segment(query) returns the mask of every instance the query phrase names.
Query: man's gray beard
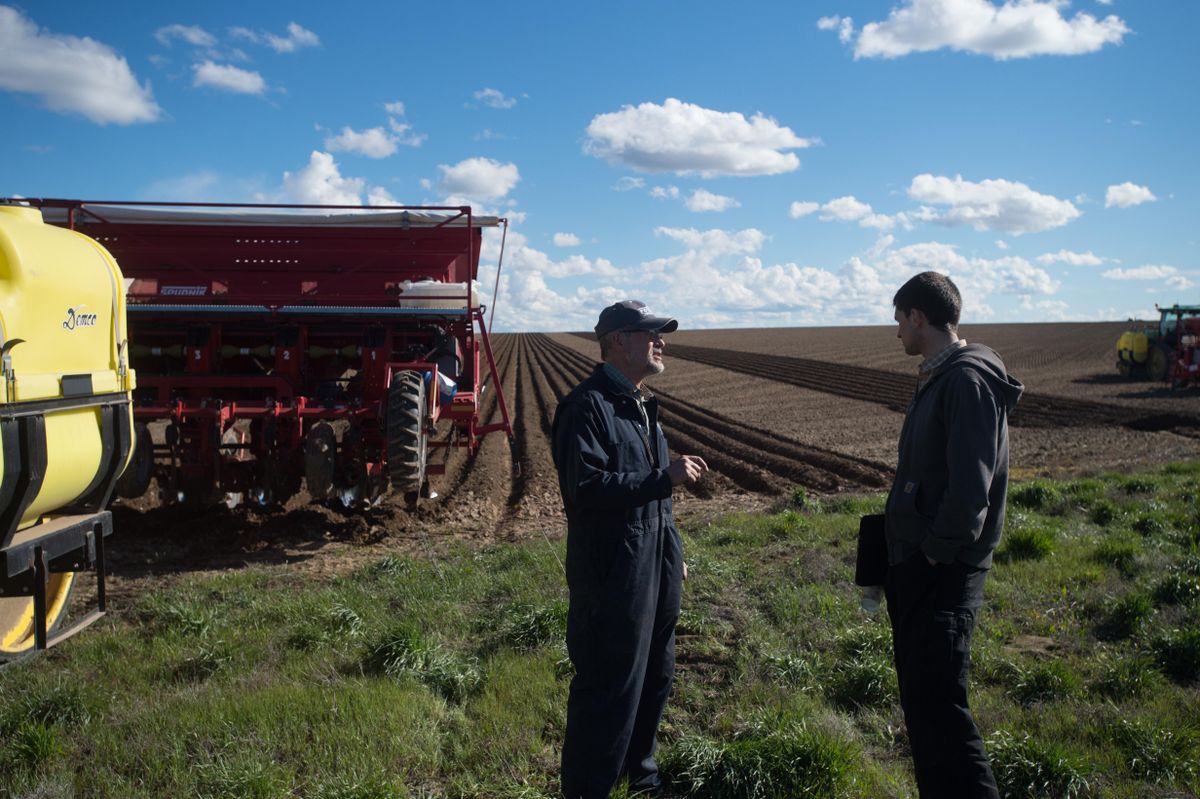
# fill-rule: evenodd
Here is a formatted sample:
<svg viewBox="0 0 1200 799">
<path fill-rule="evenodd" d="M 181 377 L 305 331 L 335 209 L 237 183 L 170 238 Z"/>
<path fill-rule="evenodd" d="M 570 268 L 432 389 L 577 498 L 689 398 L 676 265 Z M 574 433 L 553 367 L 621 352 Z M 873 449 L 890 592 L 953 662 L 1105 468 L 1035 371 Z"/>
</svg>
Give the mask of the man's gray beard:
<svg viewBox="0 0 1200 799">
<path fill-rule="evenodd" d="M 665 363 L 658 361 L 657 362 L 651 359 L 647 364 L 647 376 L 658 374 L 661 374 L 665 369 Z"/>
</svg>

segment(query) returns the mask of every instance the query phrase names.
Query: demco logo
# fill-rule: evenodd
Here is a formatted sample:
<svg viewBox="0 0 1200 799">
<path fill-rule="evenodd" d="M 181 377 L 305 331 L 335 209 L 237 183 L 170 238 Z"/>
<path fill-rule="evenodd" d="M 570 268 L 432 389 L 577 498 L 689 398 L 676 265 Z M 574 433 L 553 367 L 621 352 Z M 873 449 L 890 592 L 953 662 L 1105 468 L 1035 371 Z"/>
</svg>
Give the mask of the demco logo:
<svg viewBox="0 0 1200 799">
<path fill-rule="evenodd" d="M 97 314 L 84 312 L 85 305 L 81 305 L 76 307 L 68 307 L 66 319 L 62 323 L 63 329 L 72 330 L 82 327 L 94 327 L 97 323 Z"/>
</svg>

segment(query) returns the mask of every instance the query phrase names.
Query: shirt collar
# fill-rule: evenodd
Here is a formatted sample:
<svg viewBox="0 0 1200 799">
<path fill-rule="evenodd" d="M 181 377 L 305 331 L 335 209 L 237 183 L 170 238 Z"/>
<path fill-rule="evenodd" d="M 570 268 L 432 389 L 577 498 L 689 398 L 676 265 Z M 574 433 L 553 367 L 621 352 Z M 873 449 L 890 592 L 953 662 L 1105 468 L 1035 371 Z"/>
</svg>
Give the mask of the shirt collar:
<svg viewBox="0 0 1200 799">
<path fill-rule="evenodd" d="M 639 400 L 644 400 L 648 393 L 640 389 L 622 373 L 614 367 L 609 362 L 604 362 L 602 367 L 606 375 L 617 384 L 618 388 L 623 392 Z"/>
<path fill-rule="evenodd" d="M 966 339 L 958 339 L 938 352 L 921 362 L 919 369 L 919 375 L 923 377 L 927 377 L 935 370 L 942 365 L 956 352 L 967 345 Z"/>
</svg>

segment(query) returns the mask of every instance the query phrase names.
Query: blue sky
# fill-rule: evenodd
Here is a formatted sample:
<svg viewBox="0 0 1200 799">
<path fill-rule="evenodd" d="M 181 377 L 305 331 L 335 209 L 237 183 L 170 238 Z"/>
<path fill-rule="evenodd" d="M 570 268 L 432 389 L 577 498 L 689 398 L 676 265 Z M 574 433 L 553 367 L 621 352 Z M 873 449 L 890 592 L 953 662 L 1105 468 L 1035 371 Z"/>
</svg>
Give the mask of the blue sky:
<svg viewBox="0 0 1200 799">
<path fill-rule="evenodd" d="M 0 6 L 0 194 L 118 200 L 468 204 L 510 219 L 495 325 L 504 330 L 587 330 L 603 305 L 632 295 L 693 328 L 888 323 L 895 287 L 923 268 L 948 272 L 964 290 L 964 322 L 1088 321 L 1153 315 L 1154 303 L 1200 302 L 1198 162 L 1200 4 L 1192 0 L 819 0 L 756 3 L 668 2 L 457 4 L 210 2 L 183 5 L 67 2 Z M 491 238 L 480 280 L 492 292 L 498 240 Z"/>
</svg>

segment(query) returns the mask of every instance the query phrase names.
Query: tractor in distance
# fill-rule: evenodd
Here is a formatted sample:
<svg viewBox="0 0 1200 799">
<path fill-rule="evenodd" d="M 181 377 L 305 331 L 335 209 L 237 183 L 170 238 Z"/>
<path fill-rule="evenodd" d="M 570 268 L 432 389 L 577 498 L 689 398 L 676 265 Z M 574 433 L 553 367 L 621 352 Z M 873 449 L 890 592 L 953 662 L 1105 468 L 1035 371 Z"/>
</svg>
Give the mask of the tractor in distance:
<svg viewBox="0 0 1200 799">
<path fill-rule="evenodd" d="M 1137 327 L 1132 327 L 1120 336 L 1117 343 L 1117 372 L 1125 377 L 1149 379 L 1158 382 L 1169 381 L 1176 382 L 1176 364 L 1183 339 L 1188 337 L 1189 326 L 1200 323 L 1192 320 L 1200 320 L 1200 305 L 1176 305 L 1155 308 L 1159 313 L 1158 323 Z"/>
</svg>

